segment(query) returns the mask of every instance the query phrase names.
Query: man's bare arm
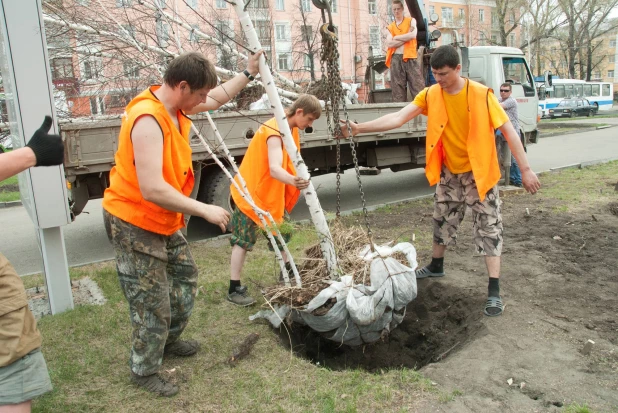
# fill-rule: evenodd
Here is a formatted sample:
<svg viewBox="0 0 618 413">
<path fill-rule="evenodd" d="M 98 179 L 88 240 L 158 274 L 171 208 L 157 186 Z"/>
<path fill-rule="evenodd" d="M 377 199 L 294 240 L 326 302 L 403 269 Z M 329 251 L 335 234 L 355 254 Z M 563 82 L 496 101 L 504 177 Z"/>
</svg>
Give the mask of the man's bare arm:
<svg viewBox="0 0 618 413">
<path fill-rule="evenodd" d="M 15 175 L 31 167 L 35 166 L 36 162 L 36 157 L 32 149 L 28 147 L 20 148 L 7 153 L 0 154 L 0 182 Z"/>
<path fill-rule="evenodd" d="M 385 44 L 387 48 L 397 48 L 404 44 L 404 42 L 393 40 L 393 37 L 391 33 L 387 29 L 387 35 L 386 42 Z"/>
<path fill-rule="evenodd" d="M 242 73 L 239 73 L 238 75 L 215 88 L 211 90 L 207 97 L 206 102 L 198 105 L 186 112 L 189 115 L 195 114 L 206 111 L 218 109 L 221 106 L 229 101 L 234 97 L 249 83 L 249 78 Z M 262 49 L 260 51 L 250 56 L 247 65 L 247 71 L 254 76 L 259 72 L 259 58 L 263 53 Z"/>
<path fill-rule="evenodd" d="M 268 156 L 269 168 L 271 177 L 272 177 L 285 184 L 295 186 L 299 189 L 306 189 L 309 185 L 309 181 L 290 174 L 282 167 L 283 161 L 283 153 L 282 140 L 280 136 L 274 135 L 267 138 Z"/>
<path fill-rule="evenodd" d="M 361 133 L 379 132 L 386 131 L 400 127 L 405 123 L 422 113 L 422 108 L 419 107 L 411 103 L 395 113 L 391 113 L 369 122 L 357 124 L 353 122 L 349 122 L 354 136 Z M 344 136 L 347 136 L 347 128 L 344 121 L 342 121 L 341 128 Z"/>
<path fill-rule="evenodd" d="M 395 36 L 393 39 L 397 41 L 406 42 L 411 40 L 416 39 L 418 31 L 416 25 L 416 21 L 413 17 L 412 20 L 411 25 L 409 33 L 404 34 Z"/>
<path fill-rule="evenodd" d="M 525 189 L 532 194 L 536 193 L 540 188 L 540 183 L 537 176 L 531 169 L 529 163 L 519 136 L 509 120 L 499 128 L 508 143 L 512 153 L 522 173 L 522 183 Z"/>
<path fill-rule="evenodd" d="M 168 210 L 201 217 L 214 224 L 218 225 L 225 233 L 225 228 L 229 219 L 229 213 L 220 207 L 199 202 L 188 197 L 179 192 L 163 179 L 163 136 L 157 121 L 151 116 L 143 116 L 135 122 L 131 135 L 134 148 L 134 155 L 136 171 L 140 190 L 144 199 Z"/>
</svg>

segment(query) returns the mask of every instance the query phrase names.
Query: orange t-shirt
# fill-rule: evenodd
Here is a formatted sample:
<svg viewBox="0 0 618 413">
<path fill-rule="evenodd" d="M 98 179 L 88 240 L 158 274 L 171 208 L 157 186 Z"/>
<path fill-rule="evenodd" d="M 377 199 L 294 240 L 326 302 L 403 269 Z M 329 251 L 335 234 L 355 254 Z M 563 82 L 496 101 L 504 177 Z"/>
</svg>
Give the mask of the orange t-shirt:
<svg viewBox="0 0 618 413">
<path fill-rule="evenodd" d="M 468 148 L 467 144 L 469 127 L 469 115 L 467 109 L 467 89 L 465 86 L 458 94 L 451 95 L 442 91 L 448 117 L 448 122 L 445 127 L 443 132 L 442 139 L 444 154 L 444 162 L 451 173 L 458 174 L 468 172 L 472 170 L 468 154 Z M 488 100 L 489 114 L 494 129 L 498 128 L 508 121 L 508 117 L 500 105 L 494 94 L 490 92 Z M 414 99 L 413 104 L 421 108 L 425 112 L 427 109 L 426 96 L 428 88 L 424 88 Z"/>
</svg>

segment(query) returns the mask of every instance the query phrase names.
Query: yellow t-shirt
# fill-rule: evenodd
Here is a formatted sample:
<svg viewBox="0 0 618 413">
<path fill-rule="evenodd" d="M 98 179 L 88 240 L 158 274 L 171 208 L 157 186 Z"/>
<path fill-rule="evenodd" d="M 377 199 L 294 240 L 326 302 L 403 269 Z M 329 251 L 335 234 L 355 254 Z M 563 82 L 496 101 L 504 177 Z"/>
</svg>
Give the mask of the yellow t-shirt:
<svg viewBox="0 0 618 413">
<path fill-rule="evenodd" d="M 467 143 L 469 127 L 469 120 L 467 106 L 467 88 L 464 86 L 460 92 L 454 95 L 451 95 L 442 91 L 448 117 L 448 122 L 442 134 L 442 141 L 444 152 L 444 162 L 451 173 L 456 174 L 468 172 L 472 170 L 468 154 Z M 495 130 L 508 121 L 508 117 L 500 105 L 494 94 L 490 92 L 489 97 L 489 112 L 492 125 Z M 427 106 L 426 95 L 428 88 L 424 88 L 414 99 L 413 104 L 424 110 L 423 113 L 427 113 Z"/>
</svg>

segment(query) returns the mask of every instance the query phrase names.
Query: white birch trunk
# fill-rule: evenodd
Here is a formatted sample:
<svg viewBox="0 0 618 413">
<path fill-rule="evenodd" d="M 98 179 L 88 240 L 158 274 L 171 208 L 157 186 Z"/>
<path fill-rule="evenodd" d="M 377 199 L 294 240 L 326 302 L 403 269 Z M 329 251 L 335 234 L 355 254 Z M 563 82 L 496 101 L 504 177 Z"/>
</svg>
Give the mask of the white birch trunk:
<svg viewBox="0 0 618 413">
<path fill-rule="evenodd" d="M 260 59 L 259 70 L 263 84 L 269 97 L 279 128 L 284 146 L 294 165 L 298 176 L 304 179 L 310 179 L 307 167 L 300 154 L 300 149 L 296 147 L 288 124 L 286 115 L 276 90 L 273 78 L 263 56 Z M 302 191 L 309 209 L 313 223 L 318 234 L 320 245 L 327 267 L 328 273 L 331 279 L 338 279 L 339 273 L 337 259 L 331 235 L 327 223 L 312 182 L 310 181 L 309 187 Z M 255 52 L 261 49 L 257 34 L 241 0 L 237 0 L 234 6 L 242 27 L 247 37 L 250 49 Z"/>
</svg>

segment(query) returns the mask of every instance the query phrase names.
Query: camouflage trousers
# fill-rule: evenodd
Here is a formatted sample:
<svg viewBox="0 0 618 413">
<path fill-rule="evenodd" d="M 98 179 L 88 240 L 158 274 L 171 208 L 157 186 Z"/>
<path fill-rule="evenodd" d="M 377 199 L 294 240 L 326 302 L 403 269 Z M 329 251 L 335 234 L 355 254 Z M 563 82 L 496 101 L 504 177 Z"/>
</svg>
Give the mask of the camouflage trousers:
<svg viewBox="0 0 618 413">
<path fill-rule="evenodd" d="M 423 88 L 425 83 L 420 66 L 420 58 L 414 59 L 409 59 L 404 63 L 402 54 L 393 54 L 390 69 L 392 97 L 393 102 L 409 102 L 407 94 L 408 89 L 413 100 Z"/>
<path fill-rule="evenodd" d="M 433 231 L 433 241 L 439 245 L 456 245 L 457 230 L 465 215 L 466 207 L 471 209 L 473 216 L 474 242 L 476 249 L 479 254 L 490 256 L 501 256 L 503 240 L 503 228 L 500 207 L 499 193 L 496 185 L 487 192 L 485 199 L 481 202 L 474 177 L 472 171 L 460 174 L 453 174 L 443 165 L 439 184 L 436 188 L 436 192 L 434 196 Z"/>
<path fill-rule="evenodd" d="M 190 251 L 186 240 L 180 231 L 168 236 L 158 234 L 141 229 L 110 214 L 104 210 L 103 214 L 106 231 L 115 251 L 118 275 L 121 287 L 128 302 L 132 327 L 132 345 L 129 364 L 134 373 L 144 376 L 156 373 L 161 366 L 165 344 L 176 342 L 186 326 L 193 309 L 197 286 L 198 270 Z"/>
</svg>

